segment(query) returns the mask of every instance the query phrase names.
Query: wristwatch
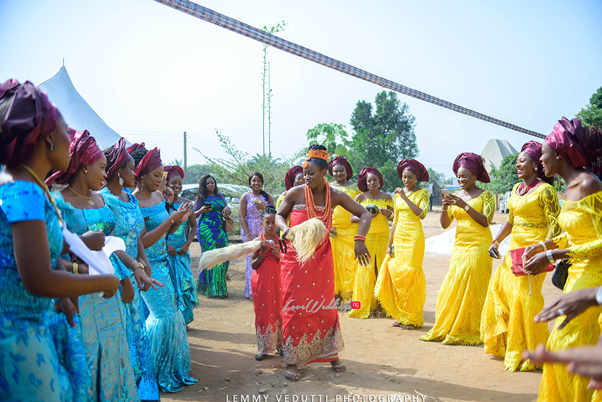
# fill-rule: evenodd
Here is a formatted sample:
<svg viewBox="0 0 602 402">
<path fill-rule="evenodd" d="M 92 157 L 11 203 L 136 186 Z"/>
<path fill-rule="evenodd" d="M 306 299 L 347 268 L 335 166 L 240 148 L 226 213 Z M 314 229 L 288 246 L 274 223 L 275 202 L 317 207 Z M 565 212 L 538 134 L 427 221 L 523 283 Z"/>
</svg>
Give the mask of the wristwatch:
<svg viewBox="0 0 602 402">
<path fill-rule="evenodd" d="M 602 286 L 601 286 L 598 291 L 596 295 L 596 301 L 598 305 L 602 305 Z"/>
<path fill-rule="evenodd" d="M 552 251 L 553 250 L 547 250 L 546 253 L 546 255 L 551 264 L 555 264 L 556 262 L 557 261 L 553 258 Z"/>
<path fill-rule="evenodd" d="M 465 211 L 467 211 L 468 212 L 470 208 L 470 207 L 468 204 L 464 207 Z"/>
<path fill-rule="evenodd" d="M 74 262 L 73 263 L 73 272 L 74 274 L 78 274 L 79 272 L 78 267 L 79 263 L 76 261 Z"/>
</svg>

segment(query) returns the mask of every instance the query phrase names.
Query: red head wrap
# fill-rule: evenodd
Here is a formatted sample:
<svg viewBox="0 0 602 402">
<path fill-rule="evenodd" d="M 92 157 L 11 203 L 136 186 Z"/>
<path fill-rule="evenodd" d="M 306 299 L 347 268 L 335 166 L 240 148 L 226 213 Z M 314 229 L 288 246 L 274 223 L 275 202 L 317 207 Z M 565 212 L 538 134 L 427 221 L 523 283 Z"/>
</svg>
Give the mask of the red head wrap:
<svg viewBox="0 0 602 402">
<path fill-rule="evenodd" d="M 362 169 L 358 177 L 358 181 L 357 185 L 359 190 L 363 192 L 368 191 L 367 182 L 367 178 L 368 174 L 374 174 L 378 177 L 380 185 L 379 188 L 380 190 L 384 184 L 384 180 L 382 175 L 378 169 L 373 167 L 369 167 Z"/>
<path fill-rule="evenodd" d="M 596 158 L 601 146 L 599 137 L 596 141 L 591 141 L 593 137 L 586 135 L 584 128 L 581 125 L 581 119 L 575 119 L 569 120 L 564 117 L 554 126 L 553 132 L 546 138 L 546 143 L 559 155 L 570 160 L 572 165 L 577 168 L 587 166 Z"/>
<path fill-rule="evenodd" d="M 132 144 L 131 146 L 127 148 L 127 152 L 130 154 L 135 151 L 141 149 L 142 149 L 146 150 L 144 141 L 141 143 L 140 144 L 136 143 Z"/>
<path fill-rule="evenodd" d="M 287 192 L 291 188 L 295 186 L 295 179 L 299 174 L 303 174 L 303 168 L 300 166 L 293 166 L 292 168 L 288 170 L 285 176 L 285 185 Z"/>
<path fill-rule="evenodd" d="M 458 155 L 453 164 L 453 170 L 455 175 L 457 176 L 459 168 L 465 168 L 469 170 L 476 176 L 478 181 L 485 183 L 490 183 L 490 178 L 485 168 L 482 157 L 476 153 L 465 152 Z"/>
<path fill-rule="evenodd" d="M 163 166 L 160 155 L 160 151 L 155 147 L 155 148 L 147 152 L 143 159 L 139 163 L 135 170 L 136 176 L 139 179 L 146 174 L 153 171 L 158 168 Z"/>
<path fill-rule="evenodd" d="M 401 179 L 404 171 L 409 169 L 416 173 L 417 181 L 424 182 L 429 182 L 429 175 L 427 170 L 423 164 L 418 161 L 414 159 L 404 159 L 399 162 L 397 169 L 398 175 Z"/>
<path fill-rule="evenodd" d="M 127 162 L 130 157 L 126 149 L 125 144 L 126 146 L 125 138 L 121 137 L 111 148 L 107 156 L 107 165 L 106 167 L 107 179 L 111 179 L 114 173 L 119 169 Z"/>
<path fill-rule="evenodd" d="M 536 141 L 531 140 L 526 143 L 522 146 L 521 151 L 529 155 L 536 164 L 538 171 L 538 176 L 545 181 L 549 183 L 553 182 L 553 178 L 547 178 L 544 173 L 543 166 L 541 162 L 542 148 L 542 144 Z"/>
<path fill-rule="evenodd" d="M 3 119 L 0 123 L 0 164 L 12 166 L 22 162 L 33 154 L 36 144 L 55 130 L 59 114 L 58 110 L 48 99 L 45 93 L 28 81 L 20 85 L 17 80 L 11 79 L 0 85 L 0 99 L 12 97 L 11 103 Z"/>
<path fill-rule="evenodd" d="M 69 135 L 72 136 L 73 140 L 70 146 L 70 154 L 71 158 L 68 169 L 62 172 L 56 172 L 46 180 L 46 184 L 68 184 L 75 173 L 97 162 L 104 155 L 98 146 L 95 139 L 90 134 L 87 130 L 79 131 L 69 128 Z"/>
<path fill-rule="evenodd" d="M 175 176 L 180 176 L 183 180 L 184 176 L 184 172 L 182 168 L 176 165 L 167 165 L 169 166 L 164 166 L 164 172 L 168 172 L 166 181 L 169 182 L 171 178 Z"/>
<path fill-rule="evenodd" d="M 347 159 L 343 156 L 338 156 L 330 160 L 328 167 L 328 171 L 331 176 L 333 176 L 333 170 L 334 166 L 339 165 L 341 165 L 345 167 L 347 175 L 346 176 L 346 180 L 350 180 L 353 175 L 353 171 L 352 168 Z"/>
</svg>

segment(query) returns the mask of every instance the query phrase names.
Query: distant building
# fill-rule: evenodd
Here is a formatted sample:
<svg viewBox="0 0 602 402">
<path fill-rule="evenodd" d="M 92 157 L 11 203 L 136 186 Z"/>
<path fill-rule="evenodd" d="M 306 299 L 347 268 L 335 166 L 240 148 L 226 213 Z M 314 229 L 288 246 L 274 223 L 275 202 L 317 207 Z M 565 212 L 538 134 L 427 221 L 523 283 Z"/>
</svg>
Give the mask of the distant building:
<svg viewBox="0 0 602 402">
<path fill-rule="evenodd" d="M 485 147 L 481 153 L 482 158 L 485 160 L 485 166 L 488 173 L 491 173 L 492 169 L 499 170 L 502 161 L 506 156 L 520 152 L 514 148 L 507 140 L 492 139 L 487 142 Z"/>
</svg>

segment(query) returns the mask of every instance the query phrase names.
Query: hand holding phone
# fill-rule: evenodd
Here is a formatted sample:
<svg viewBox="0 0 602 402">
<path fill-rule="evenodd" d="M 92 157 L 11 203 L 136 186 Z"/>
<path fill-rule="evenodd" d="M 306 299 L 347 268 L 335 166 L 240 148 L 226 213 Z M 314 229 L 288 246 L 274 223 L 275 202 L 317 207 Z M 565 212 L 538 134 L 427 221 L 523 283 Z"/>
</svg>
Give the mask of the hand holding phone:
<svg viewBox="0 0 602 402">
<path fill-rule="evenodd" d="M 441 192 L 442 198 L 444 199 L 450 195 L 450 191 L 447 189 L 442 189 Z"/>
</svg>

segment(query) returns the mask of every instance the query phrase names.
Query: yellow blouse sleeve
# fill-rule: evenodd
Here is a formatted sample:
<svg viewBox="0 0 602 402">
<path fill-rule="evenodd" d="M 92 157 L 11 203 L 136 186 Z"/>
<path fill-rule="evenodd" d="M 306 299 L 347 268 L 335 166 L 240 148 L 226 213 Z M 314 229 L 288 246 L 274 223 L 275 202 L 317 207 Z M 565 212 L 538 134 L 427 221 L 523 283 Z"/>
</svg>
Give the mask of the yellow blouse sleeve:
<svg viewBox="0 0 602 402">
<path fill-rule="evenodd" d="M 278 210 L 280 206 L 284 199 L 286 192 L 282 194 L 281 194 L 277 200 L 275 206 L 276 210 Z"/>
<path fill-rule="evenodd" d="M 483 195 L 483 209 L 482 213 L 486 216 L 488 224 L 491 224 L 492 221 L 494 216 L 495 210 L 495 200 L 492 193 L 490 191 L 486 190 Z"/>
<path fill-rule="evenodd" d="M 586 243 L 578 245 L 571 245 L 568 249 L 570 252 L 568 257 L 580 260 L 602 256 L 602 191 L 580 201 L 580 206 L 589 212 L 592 223 L 596 231 L 596 238 Z"/>
<path fill-rule="evenodd" d="M 397 194 L 395 194 L 393 202 L 394 212 L 394 214 L 393 225 L 397 225 L 398 219 L 399 211 L 397 207 L 397 198 L 400 196 Z"/>
<path fill-rule="evenodd" d="M 518 185 L 517 183 L 513 188 L 511 193 L 506 202 L 507 202 L 509 213 L 507 220 L 507 222 L 514 226 L 514 216 L 513 211 L 508 204 L 509 199 L 515 194 L 516 194 L 516 189 Z"/>
<path fill-rule="evenodd" d="M 420 195 L 420 197 L 418 205 L 417 205 L 422 211 L 419 217 L 421 220 L 425 218 L 429 209 L 429 194 L 428 190 L 423 190 Z"/>
<path fill-rule="evenodd" d="M 567 232 L 563 232 L 556 236 L 552 239 L 556 245 L 559 249 L 564 249 L 567 247 L 568 243 L 568 236 Z"/>
<path fill-rule="evenodd" d="M 560 206 L 556 190 L 551 186 L 547 186 L 538 194 L 538 200 L 544 212 L 544 214 L 548 223 L 549 230 L 547 238 L 549 239 L 558 236 L 561 231 L 558 221 L 558 217 L 560 213 Z"/>
</svg>

